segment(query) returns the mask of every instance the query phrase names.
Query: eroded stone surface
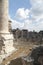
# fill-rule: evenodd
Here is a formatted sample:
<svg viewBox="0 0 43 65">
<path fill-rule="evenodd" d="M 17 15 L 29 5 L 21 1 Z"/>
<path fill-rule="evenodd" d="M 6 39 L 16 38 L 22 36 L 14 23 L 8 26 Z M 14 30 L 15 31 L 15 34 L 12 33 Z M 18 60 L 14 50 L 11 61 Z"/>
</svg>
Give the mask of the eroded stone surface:
<svg viewBox="0 0 43 65">
<path fill-rule="evenodd" d="M 9 0 L 0 0 L 0 62 L 5 58 L 11 54 L 12 52 L 16 50 L 13 46 L 13 36 L 14 35 L 10 34 L 9 29 L 9 24 L 8 20 L 9 22 L 8 18 L 9 14 L 8 16 L 8 10 Z"/>
</svg>

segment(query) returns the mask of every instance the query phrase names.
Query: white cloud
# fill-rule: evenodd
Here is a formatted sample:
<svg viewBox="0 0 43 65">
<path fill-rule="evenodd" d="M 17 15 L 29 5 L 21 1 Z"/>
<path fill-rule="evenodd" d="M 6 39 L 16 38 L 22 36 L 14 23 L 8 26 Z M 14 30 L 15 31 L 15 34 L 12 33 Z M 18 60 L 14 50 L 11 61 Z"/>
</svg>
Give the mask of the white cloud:
<svg viewBox="0 0 43 65">
<path fill-rule="evenodd" d="M 19 8 L 16 13 L 15 17 L 21 20 L 24 19 L 29 18 L 29 16 L 30 10 L 28 9 L 23 8 Z"/>
<path fill-rule="evenodd" d="M 22 29 L 26 29 L 30 30 L 29 26 L 30 27 L 32 23 L 32 21 L 28 19 L 27 19 L 25 20 L 24 21 L 24 27 L 23 25 Z"/>
<path fill-rule="evenodd" d="M 33 15 L 33 16 L 38 17 L 38 18 L 42 16 L 43 18 L 43 0 L 32 0 L 33 2 L 32 6 L 31 11 Z"/>
<path fill-rule="evenodd" d="M 38 5 L 43 3 L 43 0 L 30 0 L 32 6 L 35 6 L 37 4 Z"/>
<path fill-rule="evenodd" d="M 43 0 L 31 0 L 31 3 L 32 3 L 31 14 L 32 15 L 32 21 L 33 21 L 33 24 L 35 23 L 34 28 L 35 30 L 39 31 L 39 30 L 43 30 L 43 23 L 42 23 L 43 22 Z M 36 23 L 35 22 L 36 22 Z"/>
<path fill-rule="evenodd" d="M 21 23 L 16 20 L 12 20 L 11 18 L 8 19 L 12 21 L 12 26 L 11 24 L 13 30 L 14 29 L 19 28 L 19 30 L 22 26 L 23 28 L 24 23 Z"/>
<path fill-rule="evenodd" d="M 12 29 L 16 29 L 17 28 L 22 29 L 26 29 L 30 30 L 31 29 L 32 31 L 31 27 L 32 29 L 31 24 L 32 26 L 32 21 L 27 19 L 26 20 L 25 19 L 23 23 L 19 22 L 16 20 L 12 20 Z"/>
<path fill-rule="evenodd" d="M 18 28 L 31 30 L 37 30 L 35 31 L 43 30 L 43 0 L 31 0 L 32 7 L 31 7 L 29 11 L 29 9 L 21 8 L 18 9 L 15 15 L 15 19 L 12 23 L 12 27 L 14 28 Z M 31 16 L 31 17 L 30 18 L 30 16 Z"/>
<path fill-rule="evenodd" d="M 29 9 L 21 8 L 19 8 L 16 13 L 15 16 L 15 20 L 12 20 L 12 28 L 17 28 L 24 29 L 28 29 L 29 24 L 28 26 L 28 24 L 32 23 L 29 21 L 29 17 L 30 11 Z M 26 25 L 26 26 L 25 27 L 25 25 Z"/>
<path fill-rule="evenodd" d="M 12 23 L 12 27 L 13 29 L 16 28 L 14 29 L 19 28 L 20 29 L 24 24 L 25 23 L 21 23 L 15 20 L 13 20 Z"/>
</svg>

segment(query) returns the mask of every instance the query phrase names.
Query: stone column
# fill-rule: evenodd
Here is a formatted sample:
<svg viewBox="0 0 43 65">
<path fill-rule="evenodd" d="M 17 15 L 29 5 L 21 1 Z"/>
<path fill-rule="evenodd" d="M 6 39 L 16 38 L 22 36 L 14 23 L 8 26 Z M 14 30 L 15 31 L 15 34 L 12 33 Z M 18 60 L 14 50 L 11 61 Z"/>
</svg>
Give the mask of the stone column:
<svg viewBox="0 0 43 65">
<path fill-rule="evenodd" d="M 4 46 L 5 44 L 5 53 L 7 53 L 7 54 L 12 52 L 13 50 L 14 52 L 13 41 L 13 36 L 14 35 L 10 34 L 9 29 L 9 24 L 8 20 L 9 22 L 8 17 L 8 7 L 9 3 L 8 5 L 9 1 L 10 0 L 0 0 L 0 43 L 1 45 L 1 41 L 2 39 Z M 2 51 L 3 51 L 3 50 L 2 49 Z"/>
<path fill-rule="evenodd" d="M 0 33 L 7 33 L 8 31 L 8 0 L 0 0 Z"/>
</svg>

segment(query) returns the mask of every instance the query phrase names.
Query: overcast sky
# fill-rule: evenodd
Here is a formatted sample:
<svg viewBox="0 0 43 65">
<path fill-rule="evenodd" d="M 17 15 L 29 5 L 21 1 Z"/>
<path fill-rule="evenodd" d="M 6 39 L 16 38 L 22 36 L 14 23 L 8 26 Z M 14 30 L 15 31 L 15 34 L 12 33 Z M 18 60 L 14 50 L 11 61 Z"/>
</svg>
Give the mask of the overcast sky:
<svg viewBox="0 0 43 65">
<path fill-rule="evenodd" d="M 18 28 L 23 29 L 34 30 L 38 31 L 43 30 L 43 0 L 9 0 L 9 14 L 10 18 L 12 21 L 12 28 Z"/>
</svg>

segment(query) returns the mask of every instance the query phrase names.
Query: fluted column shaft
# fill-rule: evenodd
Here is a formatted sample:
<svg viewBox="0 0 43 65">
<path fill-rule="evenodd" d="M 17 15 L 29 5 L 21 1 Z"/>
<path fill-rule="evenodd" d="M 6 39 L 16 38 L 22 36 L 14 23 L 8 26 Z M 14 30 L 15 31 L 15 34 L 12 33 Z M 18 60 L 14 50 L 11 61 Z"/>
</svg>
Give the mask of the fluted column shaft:
<svg viewBox="0 0 43 65">
<path fill-rule="evenodd" d="M 0 33 L 7 33 L 8 31 L 8 0 L 0 0 Z"/>
</svg>

